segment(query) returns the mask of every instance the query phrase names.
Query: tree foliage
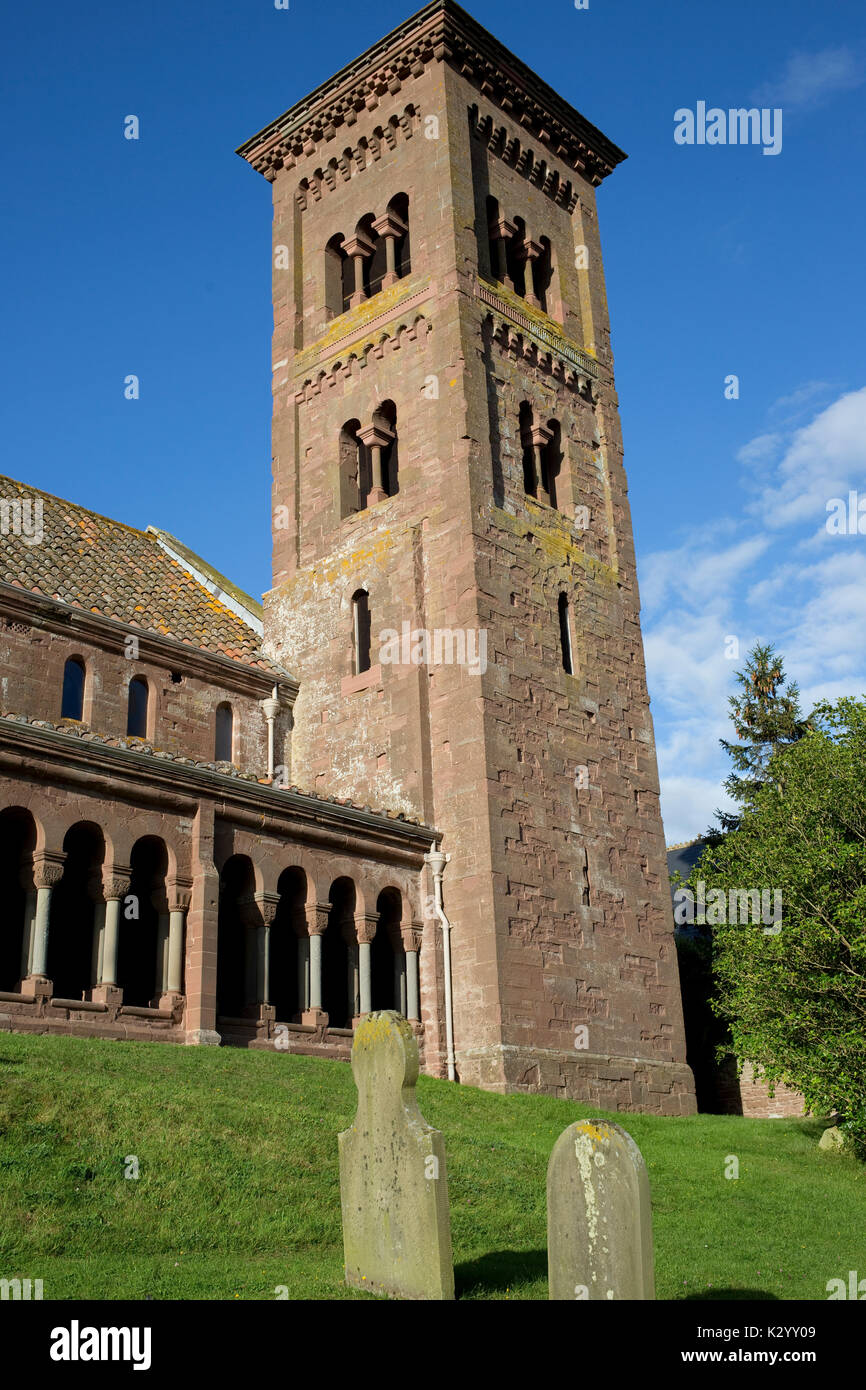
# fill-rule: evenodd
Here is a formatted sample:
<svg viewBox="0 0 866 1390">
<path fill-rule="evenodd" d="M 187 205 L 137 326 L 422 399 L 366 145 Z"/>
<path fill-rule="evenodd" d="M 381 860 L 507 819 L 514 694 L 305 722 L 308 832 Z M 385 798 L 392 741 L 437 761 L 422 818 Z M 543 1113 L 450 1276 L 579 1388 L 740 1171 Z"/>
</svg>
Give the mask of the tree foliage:
<svg viewBox="0 0 866 1390">
<path fill-rule="evenodd" d="M 866 702 L 848 698 L 818 705 L 802 738 L 780 738 L 767 761 L 748 764 L 751 782 L 737 827 L 705 850 L 689 881 L 693 888 L 701 878 L 709 890 L 782 890 L 782 925 L 779 934 L 766 934 L 759 925 L 727 923 L 713 928 L 713 949 L 717 994 L 713 1007 L 729 1026 L 735 1054 L 754 1063 L 756 1075 L 797 1088 L 815 1113 L 840 1112 L 857 1149 L 866 1156 Z M 793 728 L 794 696 L 786 714 Z"/>
<path fill-rule="evenodd" d="M 729 697 L 731 716 L 739 743 L 719 740 L 733 762 L 733 770 L 725 782 L 725 789 L 740 807 L 749 806 L 768 779 L 770 762 L 775 753 L 797 741 L 808 731 L 812 720 L 803 718 L 799 702 L 799 689 L 795 682 L 787 684 L 782 660 L 771 645 L 757 644 L 749 655 L 745 669 L 735 676 L 741 690 Z M 718 811 L 717 816 L 724 831 L 736 828 L 741 815 Z M 709 838 L 717 841 L 719 832 L 711 832 Z"/>
</svg>

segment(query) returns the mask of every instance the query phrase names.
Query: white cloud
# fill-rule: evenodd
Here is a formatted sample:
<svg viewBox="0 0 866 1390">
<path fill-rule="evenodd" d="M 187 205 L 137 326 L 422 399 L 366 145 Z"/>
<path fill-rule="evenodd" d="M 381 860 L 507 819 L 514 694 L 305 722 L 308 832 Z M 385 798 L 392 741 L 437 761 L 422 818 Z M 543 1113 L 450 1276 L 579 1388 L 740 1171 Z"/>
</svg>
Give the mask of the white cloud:
<svg viewBox="0 0 866 1390">
<path fill-rule="evenodd" d="M 791 394 L 778 398 L 768 409 L 768 417 L 781 420 L 784 424 L 791 424 L 809 408 L 814 408 L 818 398 L 834 390 L 830 383 L 818 381 L 810 381 L 795 389 Z"/>
<path fill-rule="evenodd" d="M 776 457 L 783 443 L 783 436 L 777 433 L 765 433 L 755 437 L 740 448 L 736 456 L 737 460 L 746 467 L 763 464 L 767 461 Z"/>
<path fill-rule="evenodd" d="M 794 433 L 776 470 L 775 486 L 764 487 L 759 499 L 748 508 L 772 529 L 803 522 L 819 526 L 826 522 L 826 503 L 832 497 L 847 496 L 848 489 L 866 486 L 866 387 L 843 396 L 825 409 L 809 424 Z"/>
<path fill-rule="evenodd" d="M 721 546 L 722 540 L 732 534 L 736 524 L 722 517 L 717 522 L 696 529 L 684 545 L 676 549 L 647 556 L 640 566 L 640 590 L 647 609 L 659 609 L 670 595 L 676 595 L 686 606 L 695 608 L 724 607 L 726 597 L 744 571 L 753 565 L 771 543 L 771 537 L 758 535 L 739 540 L 726 547 Z"/>
<path fill-rule="evenodd" d="M 774 644 L 784 659 L 787 675 L 800 683 L 802 708 L 807 713 L 818 699 L 866 694 L 866 536 L 830 536 L 825 527 L 827 498 L 866 488 L 866 388 L 840 396 L 800 429 L 778 429 L 758 436 L 740 450 L 739 460 L 762 465 L 760 502 L 755 506 L 744 486 L 739 511 L 693 528 L 685 544 L 641 558 L 641 590 L 645 603 L 644 634 L 648 678 L 656 735 L 666 839 L 670 843 L 690 838 L 707 829 L 717 808 L 730 808 L 721 784 L 732 770 L 718 740 L 733 737 L 727 701 L 750 650 L 758 640 Z M 791 420 L 810 400 L 814 410 L 825 383 L 812 382 L 779 399 L 771 409 Z M 736 635 L 740 647 L 734 660 L 726 659 L 726 637 Z"/>
<path fill-rule="evenodd" d="M 732 803 L 717 780 L 673 772 L 662 778 L 661 807 L 666 844 L 674 844 L 693 839 L 702 834 L 716 821 L 715 813 L 717 809 L 726 810 L 734 809 Z"/>
<path fill-rule="evenodd" d="M 791 55 L 781 76 L 761 87 L 755 97 L 757 104 L 767 106 L 781 106 L 785 111 L 812 110 L 824 104 L 837 94 L 858 87 L 863 81 L 863 66 L 848 47 L 837 46 L 810 53 L 801 52 Z"/>
</svg>

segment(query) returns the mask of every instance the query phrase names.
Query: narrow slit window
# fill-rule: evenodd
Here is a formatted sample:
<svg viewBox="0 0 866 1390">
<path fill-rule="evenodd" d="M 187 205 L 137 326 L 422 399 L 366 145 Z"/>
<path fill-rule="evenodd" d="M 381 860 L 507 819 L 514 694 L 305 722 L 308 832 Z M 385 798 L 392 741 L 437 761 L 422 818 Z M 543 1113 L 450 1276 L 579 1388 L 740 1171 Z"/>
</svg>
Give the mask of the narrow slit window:
<svg viewBox="0 0 866 1390">
<path fill-rule="evenodd" d="M 78 658 L 69 658 L 66 662 L 64 668 L 61 711 L 61 717 L 80 721 L 83 717 L 83 710 L 85 679 L 85 670 L 84 663 Z"/>
<path fill-rule="evenodd" d="M 147 734 L 148 699 L 148 683 L 143 677 L 134 677 L 129 683 L 128 702 L 127 736 L 144 738 Z"/>
<path fill-rule="evenodd" d="M 569 603 L 566 594 L 560 593 L 558 602 L 561 656 L 563 669 L 568 675 L 574 672 Z"/>
<path fill-rule="evenodd" d="M 354 656 L 355 674 L 360 674 L 370 669 L 371 665 L 371 619 L 369 607 L 369 596 L 366 591 L 358 590 L 353 597 Z"/>
<path fill-rule="evenodd" d="M 233 712 L 230 704 L 224 702 L 217 706 L 215 724 L 215 761 L 219 761 L 231 763 L 233 759 Z"/>
</svg>

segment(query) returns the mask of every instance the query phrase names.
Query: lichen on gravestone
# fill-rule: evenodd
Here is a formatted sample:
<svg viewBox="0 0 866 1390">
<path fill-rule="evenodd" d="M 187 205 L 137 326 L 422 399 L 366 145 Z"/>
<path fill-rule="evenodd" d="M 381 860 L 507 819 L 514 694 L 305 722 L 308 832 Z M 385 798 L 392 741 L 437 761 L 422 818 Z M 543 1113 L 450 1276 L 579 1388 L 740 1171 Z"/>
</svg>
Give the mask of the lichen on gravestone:
<svg viewBox="0 0 866 1390">
<path fill-rule="evenodd" d="M 576 1121 L 560 1135 L 550 1156 L 547 1179 L 549 1299 L 554 1300 L 651 1300 L 655 1298 L 650 1192 L 647 1170 L 642 1156 L 632 1137 L 617 1124 L 602 1120 Z"/>
<path fill-rule="evenodd" d="M 340 1178 L 346 1283 L 404 1299 L 450 1300 L 455 1296 L 444 1143 L 441 1133 L 427 1124 L 419 1110 L 415 1090 L 419 1069 L 418 1045 L 409 1022 L 393 1010 L 369 1013 L 356 1028 L 352 1051 L 352 1067 L 358 1094 L 357 1114 L 351 1128 L 339 1134 Z"/>
</svg>

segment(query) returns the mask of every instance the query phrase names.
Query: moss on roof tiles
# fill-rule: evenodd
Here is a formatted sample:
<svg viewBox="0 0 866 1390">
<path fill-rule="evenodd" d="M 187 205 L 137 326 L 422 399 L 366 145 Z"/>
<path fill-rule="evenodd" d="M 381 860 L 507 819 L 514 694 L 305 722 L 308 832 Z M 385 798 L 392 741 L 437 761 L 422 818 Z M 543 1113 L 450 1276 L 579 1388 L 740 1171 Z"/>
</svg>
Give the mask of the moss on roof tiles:
<svg viewBox="0 0 866 1390">
<path fill-rule="evenodd" d="M 0 474 L 0 501 L 39 500 L 42 505 L 42 541 L 34 545 L 18 534 L 0 534 L 0 564 L 5 582 L 140 629 L 150 630 L 177 641 L 250 666 L 280 672 L 261 652 L 259 635 L 163 549 L 157 537 Z"/>
</svg>

